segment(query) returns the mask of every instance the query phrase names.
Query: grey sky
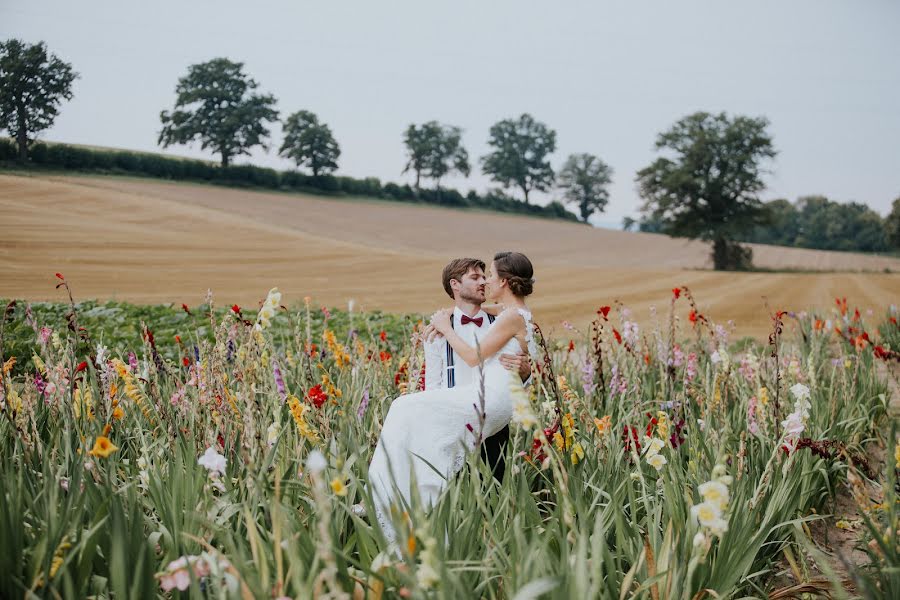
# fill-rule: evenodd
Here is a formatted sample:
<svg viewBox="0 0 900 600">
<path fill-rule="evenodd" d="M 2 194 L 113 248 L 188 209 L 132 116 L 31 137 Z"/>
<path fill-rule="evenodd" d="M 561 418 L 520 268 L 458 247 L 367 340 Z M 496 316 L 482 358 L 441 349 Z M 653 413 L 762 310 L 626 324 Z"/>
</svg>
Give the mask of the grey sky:
<svg viewBox="0 0 900 600">
<path fill-rule="evenodd" d="M 400 181 L 405 158 L 400 135 L 408 123 L 434 119 L 463 128 L 465 145 L 475 160 L 485 153 L 488 129 L 496 120 L 528 112 L 557 130 L 556 169 L 570 152 L 594 152 L 615 169 L 610 206 L 598 222 L 618 226 L 623 216 L 636 214 L 635 171 L 652 162 L 654 136 L 683 116 L 697 110 L 768 116 L 778 152 L 765 199 L 820 193 L 839 201 L 862 200 L 884 215 L 900 190 L 900 3 L 892 0 L 851 1 L 655 2 L 406 1 L 304 2 L 189 1 L 1 0 L 0 37 L 42 41 L 79 71 L 74 97 L 44 139 L 155 151 L 160 110 L 172 108 L 175 83 L 190 64 L 221 56 L 242 62 L 264 90 L 277 96 L 282 116 L 299 109 L 311 109 L 331 126 L 342 149 L 340 174 Z M 463 190 L 491 185 L 477 167 L 470 178 L 447 181 Z M 289 168 L 273 149 L 250 158 L 255 164 Z M 198 147 L 169 147 L 168 153 L 207 157 Z M 273 146 L 281 140 L 278 126 L 273 128 Z"/>
</svg>

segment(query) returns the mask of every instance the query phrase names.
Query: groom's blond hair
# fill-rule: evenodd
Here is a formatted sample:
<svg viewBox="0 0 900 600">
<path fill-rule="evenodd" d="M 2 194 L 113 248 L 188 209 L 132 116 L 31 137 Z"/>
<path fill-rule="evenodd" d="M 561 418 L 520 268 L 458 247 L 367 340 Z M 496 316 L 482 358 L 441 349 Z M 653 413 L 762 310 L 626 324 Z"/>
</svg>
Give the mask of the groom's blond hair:
<svg viewBox="0 0 900 600">
<path fill-rule="evenodd" d="M 486 265 L 482 260 L 474 258 L 458 258 L 453 260 L 444 267 L 442 274 L 442 281 L 444 289 L 450 298 L 454 298 L 453 291 L 450 282 L 453 278 L 461 282 L 470 269 L 479 268 L 484 272 Z"/>
</svg>

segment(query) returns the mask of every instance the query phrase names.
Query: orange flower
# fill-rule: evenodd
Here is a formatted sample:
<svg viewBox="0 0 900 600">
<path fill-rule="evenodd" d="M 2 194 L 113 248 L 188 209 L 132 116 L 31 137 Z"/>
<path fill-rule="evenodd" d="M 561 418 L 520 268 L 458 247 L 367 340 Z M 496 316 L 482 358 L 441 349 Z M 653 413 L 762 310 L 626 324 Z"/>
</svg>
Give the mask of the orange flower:
<svg viewBox="0 0 900 600">
<path fill-rule="evenodd" d="M 124 415 L 124 410 L 123 412 L 122 408 L 117 406 L 118 407 L 115 407 L 112 413 L 113 418 L 119 420 L 117 419 L 122 419 Z"/>
<path fill-rule="evenodd" d="M 594 417 L 594 421 L 595 425 L 601 435 L 605 433 L 610 430 L 611 426 L 611 415 L 606 415 L 602 419 Z"/>
<path fill-rule="evenodd" d="M 95 441 L 94 447 L 88 453 L 92 456 L 96 456 L 104 458 L 108 457 L 110 454 L 118 450 L 118 447 L 113 444 L 106 436 L 98 436 Z"/>
</svg>

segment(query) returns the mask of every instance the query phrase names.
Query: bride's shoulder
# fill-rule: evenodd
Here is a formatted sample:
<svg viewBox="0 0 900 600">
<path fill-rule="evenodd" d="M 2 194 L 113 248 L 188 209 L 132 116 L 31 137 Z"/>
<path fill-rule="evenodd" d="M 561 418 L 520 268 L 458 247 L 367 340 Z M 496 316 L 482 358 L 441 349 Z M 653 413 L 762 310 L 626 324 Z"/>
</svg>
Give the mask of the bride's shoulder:
<svg viewBox="0 0 900 600">
<path fill-rule="evenodd" d="M 520 324 L 524 324 L 531 321 L 531 312 L 526 308 L 510 306 L 503 309 L 496 318 L 506 320 L 504 321 Z"/>
</svg>

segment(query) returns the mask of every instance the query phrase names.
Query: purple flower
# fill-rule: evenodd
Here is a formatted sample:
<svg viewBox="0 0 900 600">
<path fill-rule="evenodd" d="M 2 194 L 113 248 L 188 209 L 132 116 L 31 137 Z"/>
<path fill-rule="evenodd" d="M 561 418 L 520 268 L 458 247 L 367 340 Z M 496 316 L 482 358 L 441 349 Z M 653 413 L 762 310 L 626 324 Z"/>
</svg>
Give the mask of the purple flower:
<svg viewBox="0 0 900 600">
<path fill-rule="evenodd" d="M 287 396 L 284 381 L 279 367 L 277 362 L 273 360 L 272 364 L 273 368 L 273 373 L 276 387 L 277 391 L 283 402 L 286 401 Z"/>
<path fill-rule="evenodd" d="M 358 409 L 357 414 L 358 419 L 362 419 L 365 412 L 369 403 L 369 392 L 367 388 L 363 391 L 363 396 Z"/>
</svg>

